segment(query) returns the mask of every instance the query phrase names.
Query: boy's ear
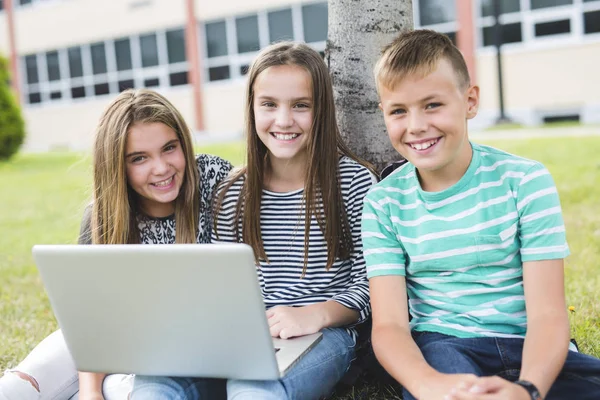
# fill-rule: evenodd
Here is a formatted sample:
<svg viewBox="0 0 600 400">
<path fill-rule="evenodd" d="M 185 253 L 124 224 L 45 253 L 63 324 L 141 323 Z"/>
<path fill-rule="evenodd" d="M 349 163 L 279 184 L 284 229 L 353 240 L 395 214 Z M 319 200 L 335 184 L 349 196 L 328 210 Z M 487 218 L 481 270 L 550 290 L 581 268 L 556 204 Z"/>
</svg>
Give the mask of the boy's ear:
<svg viewBox="0 0 600 400">
<path fill-rule="evenodd" d="M 378 103 L 378 106 L 381 111 L 383 111 L 383 108 L 381 103 Z"/>
<path fill-rule="evenodd" d="M 475 117 L 478 113 L 479 101 L 479 88 L 477 85 L 473 85 L 468 88 L 466 93 L 467 99 L 467 119 L 471 119 Z"/>
</svg>

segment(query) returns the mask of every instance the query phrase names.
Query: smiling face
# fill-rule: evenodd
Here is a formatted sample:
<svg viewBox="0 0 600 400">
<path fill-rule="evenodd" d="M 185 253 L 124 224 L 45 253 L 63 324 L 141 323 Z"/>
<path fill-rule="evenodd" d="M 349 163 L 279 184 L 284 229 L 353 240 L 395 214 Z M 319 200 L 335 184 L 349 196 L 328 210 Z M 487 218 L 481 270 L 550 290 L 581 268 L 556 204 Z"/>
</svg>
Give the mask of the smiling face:
<svg viewBox="0 0 600 400">
<path fill-rule="evenodd" d="M 186 164 L 180 141 L 175 131 L 162 123 L 149 123 L 147 124 L 133 124 L 128 133 L 126 147 L 126 173 L 129 186 L 139 195 L 138 199 L 141 210 L 146 214 L 152 217 L 164 217 L 170 215 L 174 212 L 174 203 L 179 194 L 184 177 Z"/>
<path fill-rule="evenodd" d="M 268 149 L 271 163 L 285 162 L 287 164 L 305 165 L 307 161 L 307 149 L 311 134 L 313 119 L 313 101 L 310 74 L 304 69 L 294 65 L 281 65 L 269 67 L 258 75 L 253 87 L 254 93 L 253 109 L 255 122 L 255 129 L 261 141 Z"/>
<path fill-rule="evenodd" d="M 443 186 L 447 187 L 457 182 L 467 169 L 471 159 L 472 152 L 467 135 L 467 120 L 472 118 L 477 114 L 479 89 L 475 85 L 463 90 L 458 83 L 458 79 L 450 63 L 442 58 L 434 71 L 424 77 L 416 75 L 407 76 L 392 89 L 380 87 L 380 103 L 390 140 L 396 150 L 417 168 L 424 189 Z"/>
</svg>

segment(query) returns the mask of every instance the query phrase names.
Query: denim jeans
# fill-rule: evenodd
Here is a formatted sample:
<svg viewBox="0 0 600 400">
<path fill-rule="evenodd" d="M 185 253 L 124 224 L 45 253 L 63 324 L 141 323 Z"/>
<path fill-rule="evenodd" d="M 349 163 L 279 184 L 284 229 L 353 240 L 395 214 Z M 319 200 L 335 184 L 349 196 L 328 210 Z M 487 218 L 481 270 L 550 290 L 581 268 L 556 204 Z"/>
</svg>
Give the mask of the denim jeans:
<svg viewBox="0 0 600 400">
<path fill-rule="evenodd" d="M 61 330 L 51 334 L 38 344 L 18 366 L 5 372 L 0 378 L 0 400 L 75 400 L 79 399 L 78 388 L 78 374 L 73 360 L 67 348 Z M 103 393 L 105 400 L 126 400 L 132 388 L 133 382 L 133 375 L 113 374 L 105 378 L 103 384 Z M 30 376 L 36 381 L 39 387 L 39 392 L 28 382 L 15 375 L 14 370 Z"/>
<path fill-rule="evenodd" d="M 299 399 L 303 400 L 318 399 L 329 394 L 348 369 L 354 357 L 354 341 L 344 328 L 330 328 L 322 331 L 324 338 L 297 363 L 282 379 L 270 381 L 226 380 L 198 378 L 155 377 L 143 376 L 136 376 L 131 400 L 190 400 L 227 398 L 231 400 L 262 399 Z"/>
<path fill-rule="evenodd" d="M 496 375 L 511 381 L 515 381 L 519 378 L 524 340 L 516 338 L 461 338 L 430 332 L 414 332 L 413 336 L 425 359 L 433 368 L 442 373 L 470 373 L 480 376 L 491 376 Z M 600 399 L 600 360 L 591 356 L 572 351 L 569 351 L 563 368 L 546 397 L 547 400 L 570 399 L 587 400 Z M 416 399 L 408 391 L 404 389 L 404 400 Z"/>
</svg>

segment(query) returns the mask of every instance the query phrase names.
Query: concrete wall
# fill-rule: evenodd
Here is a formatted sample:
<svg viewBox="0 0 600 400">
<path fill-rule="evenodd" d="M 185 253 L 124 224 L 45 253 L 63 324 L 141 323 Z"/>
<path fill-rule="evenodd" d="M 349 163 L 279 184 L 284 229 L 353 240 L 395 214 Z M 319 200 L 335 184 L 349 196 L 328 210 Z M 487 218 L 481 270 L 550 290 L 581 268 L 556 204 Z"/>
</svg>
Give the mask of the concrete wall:
<svg viewBox="0 0 600 400">
<path fill-rule="evenodd" d="M 597 72 L 600 64 L 600 43 L 589 42 L 575 45 L 538 49 L 514 49 L 503 52 L 504 103 L 508 115 L 518 122 L 529 125 L 541 123 L 544 116 L 569 114 L 579 114 L 584 122 L 600 122 L 600 116 L 591 111 L 600 107 L 600 76 Z M 488 119 L 498 116 L 498 91 L 496 57 L 495 52 L 486 50 L 478 55 L 477 60 L 478 82 L 481 88 L 481 103 L 479 120 L 483 126 Z"/>
</svg>

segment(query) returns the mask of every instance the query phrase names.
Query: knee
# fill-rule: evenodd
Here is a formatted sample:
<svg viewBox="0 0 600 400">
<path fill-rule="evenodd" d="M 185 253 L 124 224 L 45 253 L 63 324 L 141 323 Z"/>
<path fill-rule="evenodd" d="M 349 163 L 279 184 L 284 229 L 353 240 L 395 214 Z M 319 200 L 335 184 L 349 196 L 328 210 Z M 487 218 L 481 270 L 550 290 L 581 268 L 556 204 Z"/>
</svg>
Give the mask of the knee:
<svg viewBox="0 0 600 400">
<path fill-rule="evenodd" d="M 431 367 L 442 373 L 469 373 L 477 375 L 481 375 L 478 367 L 470 357 L 448 343 L 435 342 L 426 345 L 420 349 L 425 359 Z"/>
<path fill-rule="evenodd" d="M 24 373 L 19 371 L 14 370 L 7 373 L 11 373 L 17 376 L 21 379 L 26 381 L 30 383 L 33 388 L 39 393 L 40 392 L 39 385 L 36 379 L 30 375 Z"/>
<path fill-rule="evenodd" d="M 287 399 L 288 397 L 282 384 L 279 380 L 269 381 L 256 381 L 234 380 L 229 380 L 227 383 L 227 400 L 252 400 L 256 399 L 267 400 L 276 400 Z"/>
<path fill-rule="evenodd" d="M 185 390 L 175 379 L 167 377 L 147 376 L 135 376 L 134 380 L 133 389 L 130 395 L 130 400 L 143 399 L 166 399 L 175 400 L 186 399 Z"/>
<path fill-rule="evenodd" d="M 0 400 L 13 400 L 38 399 L 40 396 L 40 392 L 38 383 L 34 377 L 19 371 L 7 371 L 0 379 Z"/>
</svg>

